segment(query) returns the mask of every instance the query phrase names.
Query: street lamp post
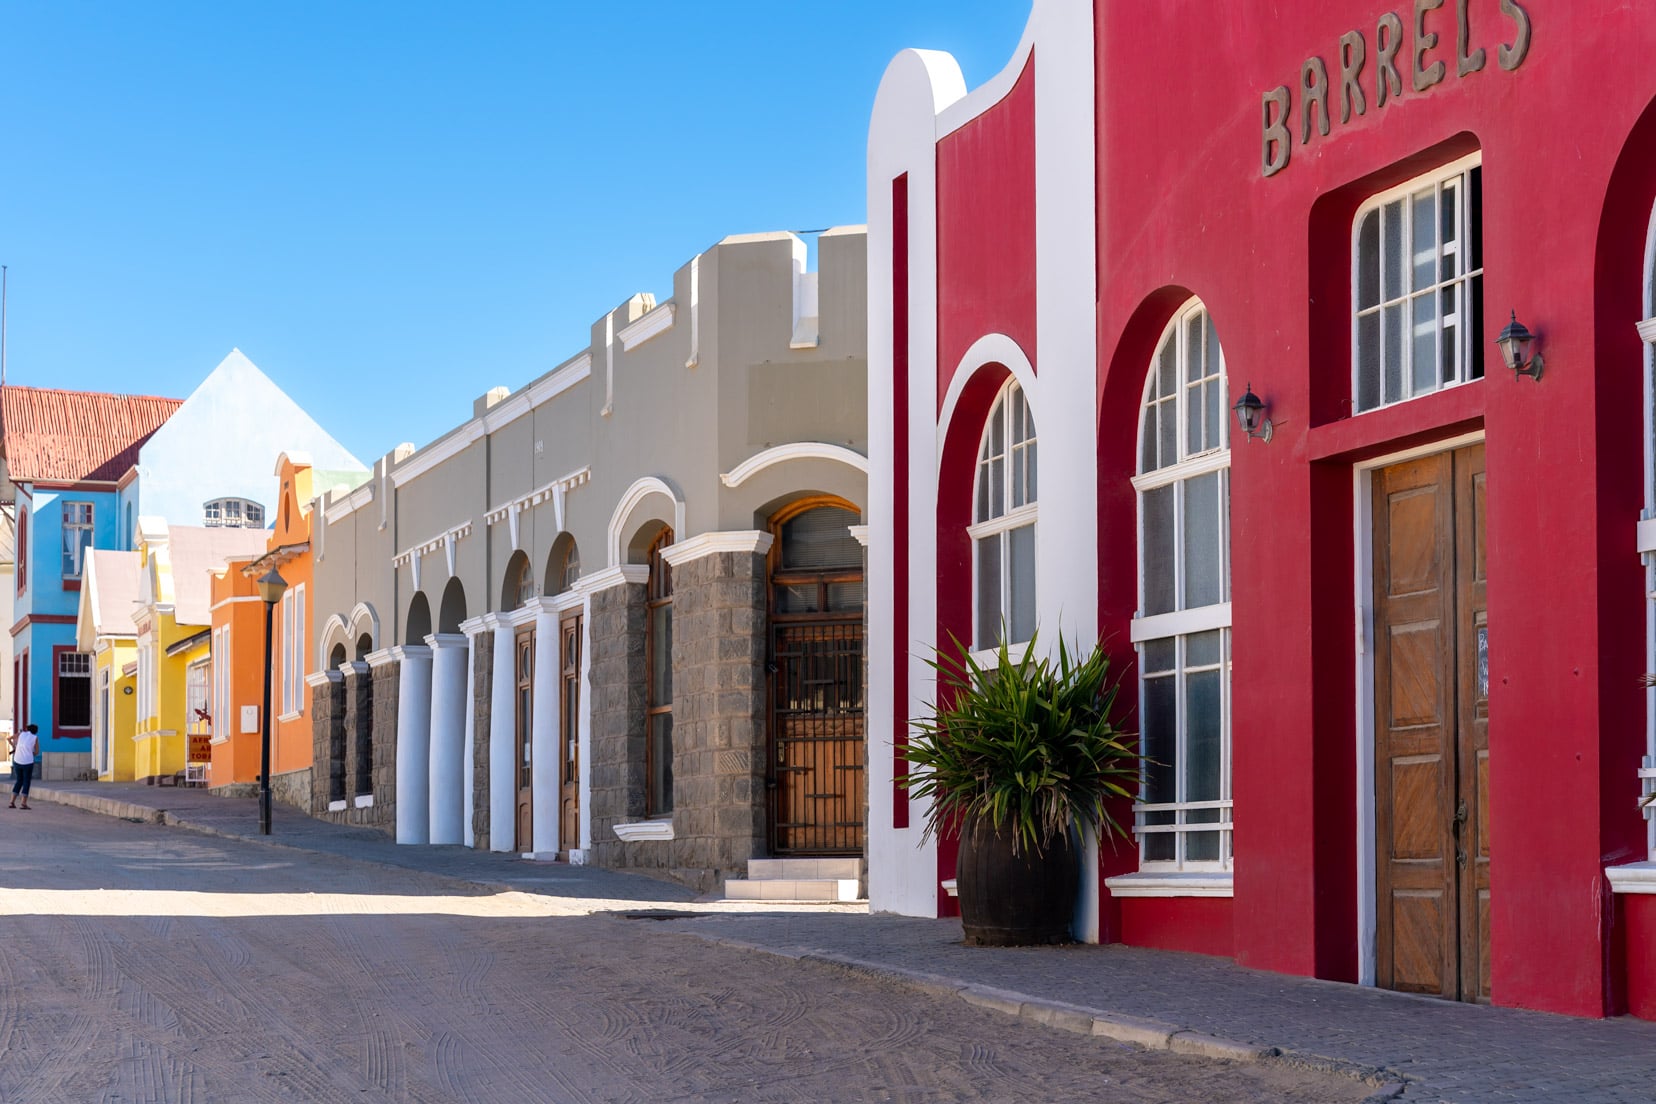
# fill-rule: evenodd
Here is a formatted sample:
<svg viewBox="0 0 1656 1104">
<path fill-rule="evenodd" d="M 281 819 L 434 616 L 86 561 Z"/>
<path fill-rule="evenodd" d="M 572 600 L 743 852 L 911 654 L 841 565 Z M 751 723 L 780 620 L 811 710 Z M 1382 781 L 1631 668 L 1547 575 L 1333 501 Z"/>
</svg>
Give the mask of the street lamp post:
<svg viewBox="0 0 1656 1104">
<path fill-rule="evenodd" d="M 281 599 L 288 585 L 273 566 L 269 572 L 257 580 L 256 586 L 265 605 L 265 649 L 260 782 L 260 834 L 269 835 L 271 831 L 272 801 L 271 780 L 271 744 L 272 648 L 273 608 Z"/>
</svg>

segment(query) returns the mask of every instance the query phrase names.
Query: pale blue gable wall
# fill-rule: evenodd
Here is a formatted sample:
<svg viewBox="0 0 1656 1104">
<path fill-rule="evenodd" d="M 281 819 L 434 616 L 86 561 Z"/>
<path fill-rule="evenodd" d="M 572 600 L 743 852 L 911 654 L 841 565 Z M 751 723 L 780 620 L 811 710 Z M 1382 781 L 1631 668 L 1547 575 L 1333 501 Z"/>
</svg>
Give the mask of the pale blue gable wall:
<svg viewBox="0 0 1656 1104">
<path fill-rule="evenodd" d="M 205 501 L 232 495 L 264 505 L 267 525 L 275 514 L 277 485 L 274 475 L 277 459 L 283 452 L 307 452 L 317 470 L 367 470 L 361 463 L 237 349 L 232 351 L 140 450 L 137 479 L 123 492 L 122 518 L 129 502 L 134 516 L 159 516 L 174 525 L 202 525 Z M 129 548 L 130 535 L 123 531 L 114 547 Z"/>
</svg>

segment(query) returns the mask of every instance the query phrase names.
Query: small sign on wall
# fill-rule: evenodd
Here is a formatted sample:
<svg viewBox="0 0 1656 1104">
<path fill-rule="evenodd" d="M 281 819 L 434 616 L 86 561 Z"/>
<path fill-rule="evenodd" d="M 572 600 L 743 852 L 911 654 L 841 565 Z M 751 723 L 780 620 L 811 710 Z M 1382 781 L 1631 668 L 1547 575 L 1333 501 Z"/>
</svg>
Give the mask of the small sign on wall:
<svg viewBox="0 0 1656 1104">
<path fill-rule="evenodd" d="M 246 705 L 241 707 L 241 716 L 240 733 L 245 734 L 258 734 L 260 730 L 259 725 L 259 707 L 255 705 Z"/>
</svg>

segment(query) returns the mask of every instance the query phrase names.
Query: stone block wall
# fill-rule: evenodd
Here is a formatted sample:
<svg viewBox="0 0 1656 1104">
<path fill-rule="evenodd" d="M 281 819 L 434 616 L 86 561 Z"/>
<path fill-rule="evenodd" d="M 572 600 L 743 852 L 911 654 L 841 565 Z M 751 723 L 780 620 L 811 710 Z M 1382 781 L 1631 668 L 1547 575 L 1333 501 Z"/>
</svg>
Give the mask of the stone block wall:
<svg viewBox="0 0 1656 1104">
<path fill-rule="evenodd" d="M 761 554 L 718 552 L 683 563 L 674 570 L 673 668 L 674 867 L 729 875 L 742 873 L 749 858 L 763 856 L 767 851 L 766 732 L 766 562 Z"/>
<path fill-rule="evenodd" d="M 474 696 L 470 705 L 474 736 L 471 768 L 474 794 L 472 822 L 476 850 L 487 850 L 489 845 L 490 821 L 490 747 L 495 639 L 492 630 L 476 633 L 471 642 L 473 671 L 472 681 Z"/>
<path fill-rule="evenodd" d="M 329 803 L 342 795 L 346 764 L 345 720 L 345 689 L 342 677 L 332 677 L 326 684 L 310 687 L 313 749 L 312 787 L 306 806 L 314 815 L 327 814 Z"/>
<path fill-rule="evenodd" d="M 590 749 L 592 862 L 606 866 L 670 866 L 671 857 L 662 845 L 624 844 L 613 835 L 614 824 L 643 817 L 645 800 L 645 586 L 626 582 L 591 594 L 588 629 L 590 712 Z"/>
<path fill-rule="evenodd" d="M 400 663 L 388 662 L 371 668 L 371 725 L 373 804 L 374 824 L 388 828 L 394 826 L 396 803 L 396 759 Z"/>
</svg>

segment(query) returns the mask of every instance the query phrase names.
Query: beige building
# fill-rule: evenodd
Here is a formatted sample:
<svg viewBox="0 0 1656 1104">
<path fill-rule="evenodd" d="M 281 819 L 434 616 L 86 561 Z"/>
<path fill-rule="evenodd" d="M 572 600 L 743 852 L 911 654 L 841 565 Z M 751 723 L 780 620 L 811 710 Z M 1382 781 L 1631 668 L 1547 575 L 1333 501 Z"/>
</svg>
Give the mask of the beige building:
<svg viewBox="0 0 1656 1104">
<path fill-rule="evenodd" d="M 844 227 L 819 236 L 817 271 L 807 271 L 807 244 L 790 233 L 730 236 L 676 271 L 669 301 L 638 294 L 595 322 L 586 348 L 526 386 L 485 393 L 462 424 L 422 449 L 405 445 L 378 461 L 368 484 L 320 496 L 315 536 L 315 761 L 351 781 L 350 792 L 318 813 L 395 828 L 399 842 L 466 845 L 613 866 L 660 868 L 708 889 L 763 856 L 861 856 L 865 800 L 862 700 L 863 516 L 866 500 L 866 266 L 864 230 Z"/>
</svg>

